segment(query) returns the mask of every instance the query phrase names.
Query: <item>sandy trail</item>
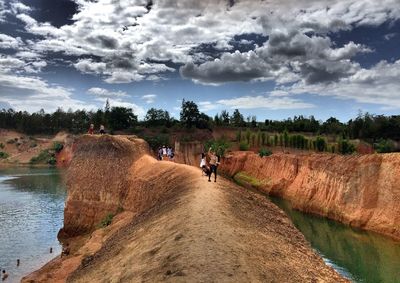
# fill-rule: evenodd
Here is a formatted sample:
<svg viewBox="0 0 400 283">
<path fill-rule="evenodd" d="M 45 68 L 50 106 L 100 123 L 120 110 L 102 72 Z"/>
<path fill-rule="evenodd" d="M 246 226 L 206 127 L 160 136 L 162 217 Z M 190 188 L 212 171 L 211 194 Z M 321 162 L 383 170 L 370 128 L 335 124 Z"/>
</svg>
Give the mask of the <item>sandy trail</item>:
<svg viewBox="0 0 400 283">
<path fill-rule="evenodd" d="M 117 235 L 105 243 L 102 249 L 92 257 L 87 259 L 81 267 L 69 277 L 68 282 L 158 282 L 162 281 L 179 282 L 346 282 L 331 268 L 326 266 L 320 257 L 314 253 L 302 235 L 276 206 L 264 198 L 237 186 L 219 176 L 218 183 L 208 182 L 206 177 L 201 177 L 200 170 L 187 166 L 188 176 L 198 175 L 193 180 L 191 188 L 169 199 L 155 207 L 126 227 L 120 230 Z"/>
</svg>

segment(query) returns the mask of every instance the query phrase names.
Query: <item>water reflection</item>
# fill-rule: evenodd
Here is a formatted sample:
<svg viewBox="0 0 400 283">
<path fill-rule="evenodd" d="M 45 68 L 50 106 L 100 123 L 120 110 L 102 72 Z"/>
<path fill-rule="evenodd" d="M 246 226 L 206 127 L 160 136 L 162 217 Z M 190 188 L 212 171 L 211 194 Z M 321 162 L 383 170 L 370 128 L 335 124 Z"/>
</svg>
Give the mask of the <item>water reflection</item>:
<svg viewBox="0 0 400 283">
<path fill-rule="evenodd" d="M 377 283 L 379 282 L 396 283 L 400 282 L 400 243 L 374 233 L 358 230 L 328 219 L 299 212 L 292 209 L 289 202 L 276 198 L 272 198 L 273 202 L 283 209 L 291 219 L 294 224 L 304 235 L 311 244 L 323 257 L 343 274 L 356 282 L 366 282 Z"/>
<path fill-rule="evenodd" d="M 13 169 L 4 169 L 0 170 L 0 237 L 1 241 L 0 250 L 0 267 L 6 269 L 10 275 L 8 282 L 18 282 L 22 276 L 36 269 L 59 253 L 60 247 L 56 237 L 58 230 L 62 227 L 64 202 L 66 194 L 59 170 L 45 168 L 41 169 L 23 168 Z M 16 268 L 16 259 L 20 259 L 21 265 Z M 51 246 L 53 249 L 53 254 L 48 253 Z"/>
</svg>

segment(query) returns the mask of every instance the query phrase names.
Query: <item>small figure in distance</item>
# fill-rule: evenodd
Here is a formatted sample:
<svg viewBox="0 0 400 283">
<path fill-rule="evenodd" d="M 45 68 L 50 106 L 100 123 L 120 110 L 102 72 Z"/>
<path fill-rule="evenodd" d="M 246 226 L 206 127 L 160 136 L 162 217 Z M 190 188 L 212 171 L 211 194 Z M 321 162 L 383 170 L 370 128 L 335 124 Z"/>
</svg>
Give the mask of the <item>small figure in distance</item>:
<svg viewBox="0 0 400 283">
<path fill-rule="evenodd" d="M 219 163 L 218 160 L 218 158 L 214 151 L 213 152 L 210 146 L 208 154 L 210 161 L 209 160 L 210 168 L 211 173 L 210 172 L 208 181 L 211 182 L 211 175 L 213 172 L 214 174 L 214 182 L 216 182 L 217 178 L 217 167 Z"/>
<path fill-rule="evenodd" d="M 7 272 L 5 272 L 7 271 L 3 269 L 2 272 L 2 281 L 5 281 L 8 277 L 9 276 Z"/>
<path fill-rule="evenodd" d="M 170 161 L 174 162 L 174 158 L 175 152 L 174 154 L 174 149 L 171 147 Z"/>
<path fill-rule="evenodd" d="M 90 124 L 90 126 L 88 132 L 89 135 L 93 135 L 94 133 L 94 124 Z"/>
<path fill-rule="evenodd" d="M 99 131 L 101 135 L 104 135 L 105 133 L 105 129 L 104 125 L 100 125 L 100 131 Z"/>
<path fill-rule="evenodd" d="M 163 155 L 162 160 L 167 160 L 167 149 L 165 145 L 163 145 L 162 150 L 162 157 Z"/>
<path fill-rule="evenodd" d="M 62 250 L 61 257 L 66 256 L 68 256 L 70 254 L 70 250 L 68 242 L 63 248 Z"/>
<path fill-rule="evenodd" d="M 17 259 L 17 267 L 20 266 L 20 259 Z"/>
<path fill-rule="evenodd" d="M 54 252 L 53 251 L 52 247 L 50 247 L 50 253 Z"/>
<path fill-rule="evenodd" d="M 159 147 L 157 153 L 158 160 L 160 160 L 161 162 L 162 158 L 162 149 L 163 148 Z"/>
<path fill-rule="evenodd" d="M 207 173 L 206 175 L 203 167 L 204 166 L 206 166 L 206 156 L 204 152 L 203 153 L 202 151 L 201 156 L 200 168 L 202 168 L 202 176 L 207 176 Z"/>
</svg>

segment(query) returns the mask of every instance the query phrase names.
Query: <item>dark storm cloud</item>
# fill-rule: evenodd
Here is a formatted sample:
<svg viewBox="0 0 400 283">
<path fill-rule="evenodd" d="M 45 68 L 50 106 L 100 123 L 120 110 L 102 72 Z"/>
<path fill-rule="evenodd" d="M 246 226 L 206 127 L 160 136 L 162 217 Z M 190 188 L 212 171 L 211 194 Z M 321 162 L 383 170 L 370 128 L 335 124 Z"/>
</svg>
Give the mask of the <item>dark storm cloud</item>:
<svg viewBox="0 0 400 283">
<path fill-rule="evenodd" d="M 90 36 L 85 39 L 90 43 L 98 45 L 103 48 L 114 49 L 116 49 L 118 46 L 118 42 L 115 38 L 105 35 L 99 35 L 95 36 Z"/>
<path fill-rule="evenodd" d="M 37 21 L 42 23 L 47 22 L 51 23 L 54 27 L 60 27 L 64 25 L 73 23 L 72 16 L 77 12 L 78 6 L 75 1 L 69 0 L 23 0 L 21 2 L 30 7 L 36 8 L 32 10 L 32 15 Z"/>
</svg>

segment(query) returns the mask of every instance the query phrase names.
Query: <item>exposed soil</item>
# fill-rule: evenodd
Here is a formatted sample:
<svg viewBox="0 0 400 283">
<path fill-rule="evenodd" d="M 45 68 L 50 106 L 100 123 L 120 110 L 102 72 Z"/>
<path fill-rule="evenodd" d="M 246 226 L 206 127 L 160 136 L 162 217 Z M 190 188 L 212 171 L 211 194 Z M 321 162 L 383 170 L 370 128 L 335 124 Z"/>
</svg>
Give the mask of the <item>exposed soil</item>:
<svg viewBox="0 0 400 283">
<path fill-rule="evenodd" d="M 332 269 L 324 264 L 321 258 L 314 253 L 300 232 L 296 230 L 285 215 L 274 205 L 265 199 L 236 186 L 220 178 L 217 183 L 208 183 L 206 177 L 198 177 L 193 181 L 191 190 L 163 202 L 141 218 L 120 231 L 117 236 L 109 240 L 99 253 L 84 263 L 79 270 L 71 275 L 68 282 L 158 282 L 162 281 L 181 282 L 346 282 Z"/>
<path fill-rule="evenodd" d="M 71 244 L 71 255 L 55 259 L 40 270 L 24 278 L 23 282 L 169 282 L 347 282 L 322 260 L 312 249 L 304 237 L 293 225 L 284 213 L 267 199 L 220 177 L 217 183 L 207 181 L 198 168 L 166 161 L 157 161 L 149 155 L 148 145 L 136 137 L 116 136 L 84 136 L 77 143 L 68 175 L 68 196 L 65 210 L 63 234 Z M 125 211 L 116 216 L 110 226 L 95 230 L 86 241 L 68 237 L 91 232 L 105 215 L 121 209 Z"/>
</svg>

